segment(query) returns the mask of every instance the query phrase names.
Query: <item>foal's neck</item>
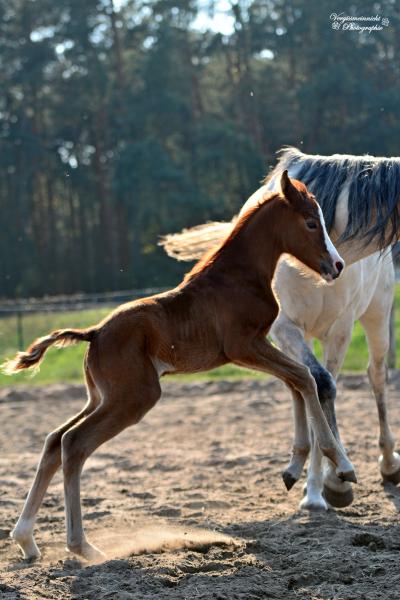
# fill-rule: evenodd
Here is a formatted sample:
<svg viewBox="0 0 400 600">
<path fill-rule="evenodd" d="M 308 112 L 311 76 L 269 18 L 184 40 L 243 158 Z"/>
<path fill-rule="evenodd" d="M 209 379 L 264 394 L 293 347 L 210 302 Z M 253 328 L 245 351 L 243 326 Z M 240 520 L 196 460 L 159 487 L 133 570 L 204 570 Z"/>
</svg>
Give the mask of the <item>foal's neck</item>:
<svg viewBox="0 0 400 600">
<path fill-rule="evenodd" d="M 282 223 L 281 199 L 271 199 L 257 209 L 248 218 L 222 249 L 216 258 L 213 266 L 216 270 L 225 272 L 226 276 L 231 275 L 232 279 L 240 279 L 247 283 L 257 284 L 266 289 L 271 288 L 271 284 L 279 258 L 284 251 L 282 241 L 280 220 Z"/>
</svg>

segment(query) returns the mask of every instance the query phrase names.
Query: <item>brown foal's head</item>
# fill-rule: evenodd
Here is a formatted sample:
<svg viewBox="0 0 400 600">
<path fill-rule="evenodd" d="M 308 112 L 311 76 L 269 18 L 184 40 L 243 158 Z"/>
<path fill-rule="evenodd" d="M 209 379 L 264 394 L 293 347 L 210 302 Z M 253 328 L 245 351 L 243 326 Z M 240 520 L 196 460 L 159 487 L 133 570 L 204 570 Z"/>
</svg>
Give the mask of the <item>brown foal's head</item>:
<svg viewBox="0 0 400 600">
<path fill-rule="evenodd" d="M 281 189 L 283 198 L 290 213 L 286 212 L 284 225 L 285 247 L 287 252 L 320 276 L 328 283 L 332 283 L 340 274 L 344 267 L 344 262 L 333 245 L 327 233 L 323 216 L 321 209 L 313 196 L 302 182 L 289 178 L 287 169 L 281 175 Z"/>
</svg>

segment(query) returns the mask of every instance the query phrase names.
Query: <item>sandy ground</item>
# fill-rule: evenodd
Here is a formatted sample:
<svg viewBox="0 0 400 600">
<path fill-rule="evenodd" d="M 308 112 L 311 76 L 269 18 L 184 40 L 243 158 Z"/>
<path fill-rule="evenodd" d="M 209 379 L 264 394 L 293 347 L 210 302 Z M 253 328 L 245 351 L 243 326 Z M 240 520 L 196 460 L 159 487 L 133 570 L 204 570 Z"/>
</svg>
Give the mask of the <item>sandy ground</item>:
<svg viewBox="0 0 400 600">
<path fill-rule="evenodd" d="M 343 437 L 359 476 L 354 505 L 346 509 L 324 514 L 304 514 L 297 509 L 303 490 L 300 482 L 288 495 L 279 476 L 289 457 L 292 430 L 288 393 L 278 382 L 247 381 L 188 385 L 166 382 L 161 402 L 141 423 L 100 448 L 88 462 L 81 482 L 85 520 L 89 538 L 106 552 L 108 559 L 100 565 L 88 565 L 68 555 L 64 547 L 65 536 L 61 477 L 58 473 L 45 499 L 36 528 L 38 543 L 44 553 L 40 562 L 26 564 L 8 535 L 17 517 L 32 478 L 45 434 L 81 407 L 85 395 L 82 386 L 61 385 L 44 388 L 8 388 L 0 391 L 0 597 L 6 600 L 29 599 L 187 599 L 198 598 L 223 600 L 268 598 L 289 599 L 400 599 L 400 528 L 398 522 L 400 489 L 381 483 L 377 463 L 377 422 L 375 408 L 365 377 L 349 375 L 341 380 L 338 411 Z M 390 390 L 394 430 L 399 439 L 400 414 L 396 406 L 400 385 L 400 374 L 393 375 Z"/>
</svg>

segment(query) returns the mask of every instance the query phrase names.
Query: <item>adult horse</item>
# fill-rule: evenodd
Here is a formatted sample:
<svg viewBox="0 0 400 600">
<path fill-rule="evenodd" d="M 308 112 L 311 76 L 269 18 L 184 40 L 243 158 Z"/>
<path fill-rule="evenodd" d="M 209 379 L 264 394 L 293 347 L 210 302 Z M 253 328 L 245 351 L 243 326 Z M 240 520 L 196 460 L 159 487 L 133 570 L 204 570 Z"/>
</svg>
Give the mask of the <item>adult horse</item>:
<svg viewBox="0 0 400 600">
<path fill-rule="evenodd" d="M 137 423 L 157 402 L 161 394 L 159 378 L 163 374 L 201 371 L 230 362 L 276 375 L 291 388 L 296 404 L 305 405 L 312 419 L 314 433 L 321 449 L 335 464 L 339 478 L 355 481 L 354 471 L 342 447 L 335 439 L 319 404 L 315 382 L 307 368 L 286 356 L 267 341 L 266 336 L 279 311 L 271 285 L 277 263 L 283 252 L 291 254 L 328 283 L 338 277 L 344 264 L 333 246 L 326 231 L 321 209 L 302 183 L 289 178 L 285 170 L 280 179 L 281 192 L 267 192 L 260 201 L 245 212 L 222 243 L 195 266 L 178 287 L 168 292 L 122 305 L 96 326 L 84 330 L 72 329 L 56 331 L 33 342 L 26 352 L 21 352 L 2 367 L 9 373 L 38 366 L 49 346 L 87 341 L 90 345 L 85 359 L 85 372 L 89 403 L 81 411 L 47 437 L 34 481 L 17 524 L 12 534 L 28 559 L 40 555 L 33 536 L 33 526 L 46 489 L 59 466 L 63 465 L 68 549 L 89 559 L 100 557 L 101 553 L 87 541 L 83 529 L 80 498 L 80 476 L 84 462 L 98 447 L 127 427 Z"/>
<path fill-rule="evenodd" d="M 242 211 L 257 203 L 265 192 L 276 188 L 278 175 L 284 169 L 288 169 L 290 175 L 303 181 L 315 195 L 321 206 L 330 235 L 345 259 L 347 266 L 341 278 L 329 288 L 316 285 L 314 281 L 302 273 L 288 260 L 282 259 L 275 275 L 274 286 L 280 305 L 280 313 L 270 332 L 273 339 L 284 351 L 308 366 L 316 380 L 320 401 L 332 429 L 340 440 L 335 417 L 336 378 L 341 368 L 350 339 L 354 322 L 359 319 L 368 340 L 369 356 L 368 376 L 376 399 L 380 429 L 379 444 L 382 453 L 379 459 L 381 473 L 384 479 L 396 483 L 400 482 L 400 457 L 394 450 L 394 438 L 390 428 L 386 404 L 386 373 L 385 358 L 389 344 L 389 321 L 394 289 L 394 271 L 391 252 L 383 251 L 398 237 L 400 197 L 400 159 L 365 156 L 337 155 L 332 156 L 306 155 L 293 147 L 282 150 L 278 163 L 260 188 L 248 199 Z M 312 452 L 305 495 L 300 507 L 311 509 L 328 509 L 328 503 L 334 506 L 345 506 L 353 502 L 352 484 L 338 480 L 328 459 L 322 465 L 322 457 L 317 444 L 312 440 Z M 191 260 L 215 243 L 231 229 L 233 223 L 210 223 L 166 237 L 162 243 L 170 255 L 182 260 Z M 295 438 L 291 462 L 283 475 L 286 486 L 290 488 L 300 475 L 309 451 L 310 443 L 305 414 L 296 403 L 294 407 L 295 425 Z M 323 366 L 312 353 L 312 339 L 321 340 L 324 351 Z"/>
</svg>

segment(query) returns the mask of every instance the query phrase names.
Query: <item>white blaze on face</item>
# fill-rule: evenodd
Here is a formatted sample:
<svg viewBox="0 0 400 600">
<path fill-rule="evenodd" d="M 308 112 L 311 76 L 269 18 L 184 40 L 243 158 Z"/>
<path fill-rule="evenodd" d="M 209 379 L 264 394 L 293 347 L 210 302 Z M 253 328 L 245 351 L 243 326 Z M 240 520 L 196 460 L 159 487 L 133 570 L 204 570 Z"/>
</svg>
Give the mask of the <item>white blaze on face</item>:
<svg viewBox="0 0 400 600">
<path fill-rule="evenodd" d="M 318 204 L 318 208 L 320 219 L 321 225 L 323 230 L 324 238 L 327 250 L 335 267 L 336 267 L 336 263 L 341 263 L 343 268 L 345 263 L 337 251 L 330 238 L 327 232 L 323 215 L 322 211 L 320 206 Z"/>
</svg>

